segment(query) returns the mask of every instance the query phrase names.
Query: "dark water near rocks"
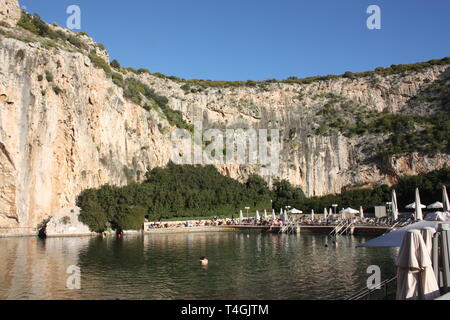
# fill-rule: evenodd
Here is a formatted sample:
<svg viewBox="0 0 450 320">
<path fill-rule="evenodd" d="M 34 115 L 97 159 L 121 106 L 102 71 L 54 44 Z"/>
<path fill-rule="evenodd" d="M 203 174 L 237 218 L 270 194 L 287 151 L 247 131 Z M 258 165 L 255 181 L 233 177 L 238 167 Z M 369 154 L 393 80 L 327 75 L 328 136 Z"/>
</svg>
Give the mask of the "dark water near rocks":
<svg viewBox="0 0 450 320">
<path fill-rule="evenodd" d="M 341 299 L 364 287 L 368 278 L 367 267 L 371 265 L 380 265 L 382 272 L 382 281 L 395 275 L 394 261 L 398 250 L 386 248 L 354 248 L 360 243 L 368 239 L 343 236 L 339 238 L 340 248 L 325 247 L 326 235 L 286 235 L 231 233 L 188 233 L 138 236 L 129 236 L 125 239 L 75 238 L 48 239 L 44 241 L 31 238 L 19 239 L 0 239 L 0 299 L 219 299 L 223 300 L 246 299 L 265 299 L 274 300 L 297 299 Z M 81 273 L 81 290 L 69 290 L 66 285 L 68 277 L 67 268 L 72 265 L 79 266 Z M 211 264 L 207 267 L 199 266 L 198 258 L 206 254 Z"/>
</svg>

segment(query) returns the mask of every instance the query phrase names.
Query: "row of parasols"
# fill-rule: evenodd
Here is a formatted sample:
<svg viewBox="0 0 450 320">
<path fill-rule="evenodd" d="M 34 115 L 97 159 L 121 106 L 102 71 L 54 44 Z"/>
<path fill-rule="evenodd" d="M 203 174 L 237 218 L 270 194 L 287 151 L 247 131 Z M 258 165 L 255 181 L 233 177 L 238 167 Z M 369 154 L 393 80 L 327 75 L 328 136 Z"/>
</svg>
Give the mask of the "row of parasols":
<svg viewBox="0 0 450 320">
<path fill-rule="evenodd" d="M 415 201 L 404 208 L 415 210 L 415 214 L 416 220 L 423 220 L 423 209 L 427 209 L 436 210 L 443 209 L 443 212 L 450 212 L 450 206 L 448 194 L 445 186 L 442 187 L 442 202 L 436 202 L 428 206 L 422 204 L 421 202 L 419 189 L 417 187 L 415 194 Z M 392 218 L 397 221 L 399 217 L 399 212 L 396 191 L 392 190 Z M 351 208 L 344 209 L 339 212 L 344 219 L 347 215 L 354 215 L 359 214 L 361 219 L 364 219 L 364 212 L 361 206 L 359 211 Z M 289 221 L 288 214 L 303 214 L 303 211 L 294 208 L 288 211 L 281 209 L 280 212 L 280 219 L 285 223 Z M 258 222 L 262 219 L 267 220 L 269 216 L 266 210 L 262 216 L 257 209 L 255 218 Z M 333 211 L 330 207 L 329 211 L 325 207 L 324 212 L 324 220 L 333 215 Z M 438 211 L 429 217 L 435 220 L 442 220 L 443 215 L 441 215 Z M 275 211 L 273 209 L 271 216 L 273 220 L 277 219 Z M 314 222 L 315 219 L 315 213 L 312 209 L 311 218 Z M 240 220 L 242 221 L 244 218 L 243 212 L 240 210 Z"/>
<path fill-rule="evenodd" d="M 293 214 L 302 213 L 302 211 L 297 210 L 283 211 L 281 208 L 279 218 L 284 222 L 282 223 L 286 223 L 290 220 L 289 219 L 288 213 Z M 263 219 L 267 221 L 269 217 L 267 210 L 264 210 L 263 216 L 262 214 L 261 216 L 258 210 L 256 212 L 255 220 L 260 221 Z M 276 221 L 278 218 L 275 212 L 275 210 L 272 210 L 271 218 Z M 241 221 L 244 220 L 244 216 L 242 210 L 240 212 L 240 218 L 239 218 Z"/>
<path fill-rule="evenodd" d="M 420 221 L 424 219 L 423 213 L 423 209 L 437 210 L 441 209 L 445 212 L 450 212 L 450 206 L 448 194 L 445 185 L 442 188 L 442 202 L 436 202 L 430 205 L 426 206 L 421 203 L 420 192 L 418 188 L 416 189 L 415 194 L 415 201 L 404 208 L 412 210 L 411 209 L 415 210 L 415 214 L 416 220 Z M 392 218 L 398 221 L 399 215 L 398 203 L 395 189 L 392 192 Z M 340 212 L 342 215 L 349 214 L 359 214 L 362 220 L 365 217 L 362 206 L 359 211 L 351 208 L 347 208 Z M 429 217 L 434 220 L 439 220 L 443 221 L 444 215 L 440 212 L 436 212 Z"/>
<path fill-rule="evenodd" d="M 428 217 L 427 218 L 438 221 L 438 220 L 442 221 L 446 220 L 443 213 L 450 211 L 450 207 L 449 198 L 447 193 L 446 186 L 442 186 L 442 202 L 436 202 L 428 206 L 421 204 L 419 189 L 417 187 L 415 194 L 415 202 L 410 204 L 406 206 L 406 209 L 415 209 L 415 214 L 416 220 L 424 220 L 423 213 L 422 209 L 438 210 L 442 208 L 443 212 L 436 212 Z M 398 217 L 397 201 L 395 195 L 395 189 L 393 192 L 393 213 L 394 211 L 394 206 L 396 211 L 395 210 L 394 218 L 397 219 Z"/>
</svg>

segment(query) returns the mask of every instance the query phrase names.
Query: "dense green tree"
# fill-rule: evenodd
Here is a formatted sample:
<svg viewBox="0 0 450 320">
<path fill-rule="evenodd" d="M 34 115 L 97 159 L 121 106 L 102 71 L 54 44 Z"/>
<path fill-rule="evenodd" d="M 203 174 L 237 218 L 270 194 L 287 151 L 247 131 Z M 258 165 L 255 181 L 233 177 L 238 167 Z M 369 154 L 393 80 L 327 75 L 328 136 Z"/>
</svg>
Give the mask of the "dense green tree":
<svg viewBox="0 0 450 320">
<path fill-rule="evenodd" d="M 122 205 L 117 207 L 117 210 L 114 219 L 112 223 L 113 228 L 117 230 L 140 230 L 142 229 L 146 213 L 146 211 L 143 207 L 139 206 L 134 206 Z"/>
<path fill-rule="evenodd" d="M 88 190 L 82 193 L 78 198 L 77 205 L 82 208 L 79 218 L 81 222 L 89 226 L 92 231 L 97 232 L 102 232 L 106 230 L 108 221 L 105 211 L 101 206 L 98 200 L 97 193 L 93 190 Z"/>
<path fill-rule="evenodd" d="M 273 206 L 276 211 L 288 205 L 302 210 L 307 214 L 313 209 L 317 212 L 322 212 L 323 208 L 330 208 L 335 203 L 342 207 L 352 207 L 358 209 L 360 205 L 367 211 L 373 210 L 374 206 L 382 205 L 391 200 L 391 188 L 385 184 L 369 188 L 354 187 L 345 189 L 341 194 L 307 198 L 301 189 L 293 186 L 287 181 L 275 181 L 272 191 L 261 177 L 251 175 L 245 184 L 221 175 L 214 166 L 181 166 L 171 163 L 165 168 L 156 168 L 148 172 L 144 183 L 133 183 L 124 187 L 104 186 L 100 188 L 82 191 L 76 203 L 81 209 L 80 220 L 91 227 L 93 231 L 101 232 L 106 229 L 108 222 L 115 230 L 141 229 L 144 216 L 152 221 L 171 218 L 201 217 L 231 215 L 248 206 L 255 210 L 270 209 L 270 200 L 274 199 Z M 429 204 L 440 199 L 442 185 L 450 186 L 450 167 L 423 175 L 400 178 L 396 187 L 400 208 L 413 201 L 415 188 L 420 188 L 423 203 Z"/>
</svg>

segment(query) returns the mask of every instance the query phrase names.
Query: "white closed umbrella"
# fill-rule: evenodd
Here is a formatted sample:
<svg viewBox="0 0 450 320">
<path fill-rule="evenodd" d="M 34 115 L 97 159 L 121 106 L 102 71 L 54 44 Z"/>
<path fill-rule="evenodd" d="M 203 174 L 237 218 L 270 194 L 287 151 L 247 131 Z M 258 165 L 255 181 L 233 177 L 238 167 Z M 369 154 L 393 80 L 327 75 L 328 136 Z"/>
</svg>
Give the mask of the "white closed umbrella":
<svg viewBox="0 0 450 320">
<path fill-rule="evenodd" d="M 240 212 L 240 216 L 239 219 L 241 223 L 244 218 L 242 210 Z"/>
<path fill-rule="evenodd" d="M 330 217 L 334 216 L 333 215 L 333 211 L 331 207 L 329 213 L 330 211 Z"/>
<path fill-rule="evenodd" d="M 419 230 L 410 230 L 405 233 L 396 263 L 397 267 L 397 300 L 433 300 L 440 296 L 439 289 L 432 266 L 432 262 L 426 245 Z"/>
<path fill-rule="evenodd" d="M 258 210 L 256 210 L 256 216 L 255 217 L 256 221 L 259 221 L 260 219 L 260 215 Z"/>
<path fill-rule="evenodd" d="M 311 217 L 312 221 L 316 220 L 315 219 L 315 214 L 314 210 L 312 210 Z"/>
<path fill-rule="evenodd" d="M 360 215 L 360 219 L 363 220 L 364 218 L 364 213 L 363 208 L 361 205 L 359 213 Z"/>
<path fill-rule="evenodd" d="M 328 214 L 327 210 L 325 207 L 324 209 L 324 219 L 327 220 L 328 216 L 327 218 Z"/>
<path fill-rule="evenodd" d="M 427 209 L 443 209 L 444 206 L 443 203 L 442 203 L 438 201 L 439 202 L 436 202 L 432 204 L 427 206 Z"/>
<path fill-rule="evenodd" d="M 447 192 L 445 184 L 442 189 L 443 191 L 443 208 L 444 212 L 448 212 L 450 211 L 450 207 L 449 198 Z"/>
<path fill-rule="evenodd" d="M 268 220 L 267 210 L 264 210 L 264 220 L 268 221 L 266 220 Z"/>
<path fill-rule="evenodd" d="M 416 219 L 420 221 L 423 220 L 422 207 L 420 199 L 420 195 L 418 187 L 416 190 L 415 201 L 415 203 Z"/>
<path fill-rule="evenodd" d="M 273 220 L 276 220 L 277 219 L 276 214 L 274 209 L 273 208 L 272 214 Z"/>
<path fill-rule="evenodd" d="M 395 188 L 392 192 L 392 213 L 394 221 L 398 220 L 399 213 L 398 209 L 398 205 L 396 193 Z"/>
<path fill-rule="evenodd" d="M 289 218 L 286 210 L 285 210 L 282 217 L 283 224 L 286 224 L 289 220 Z"/>
<path fill-rule="evenodd" d="M 432 256 L 433 242 L 433 237 L 436 232 L 436 230 L 435 228 L 427 227 L 425 228 L 420 230 L 421 234 L 427 248 L 427 249 L 431 259 Z"/>
</svg>

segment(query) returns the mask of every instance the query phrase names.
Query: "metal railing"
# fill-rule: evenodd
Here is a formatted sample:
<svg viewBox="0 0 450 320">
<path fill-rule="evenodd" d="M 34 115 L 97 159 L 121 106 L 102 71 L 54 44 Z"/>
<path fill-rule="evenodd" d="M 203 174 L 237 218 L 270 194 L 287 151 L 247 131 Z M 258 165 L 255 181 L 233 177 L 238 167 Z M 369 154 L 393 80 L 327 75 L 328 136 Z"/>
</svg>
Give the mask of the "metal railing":
<svg viewBox="0 0 450 320">
<path fill-rule="evenodd" d="M 332 234 L 334 233 L 335 235 L 339 234 L 339 233 L 342 229 L 344 226 L 346 222 L 340 222 L 331 232 L 329 235 L 330 236 L 334 235 Z"/>
<path fill-rule="evenodd" d="M 341 229 L 341 234 L 348 234 L 348 230 L 352 230 L 351 229 L 354 224 L 355 223 L 351 222 L 350 223 L 349 222 L 343 231 Z"/>
<path fill-rule="evenodd" d="M 392 283 L 397 281 L 397 276 L 394 277 L 394 278 L 383 281 L 378 287 L 373 289 L 365 288 L 353 294 L 349 297 L 348 297 L 344 300 L 362 300 L 364 299 L 369 300 L 371 296 L 372 296 L 376 293 L 383 292 L 384 290 L 384 299 L 387 299 L 389 296 L 389 285 Z"/>
</svg>

